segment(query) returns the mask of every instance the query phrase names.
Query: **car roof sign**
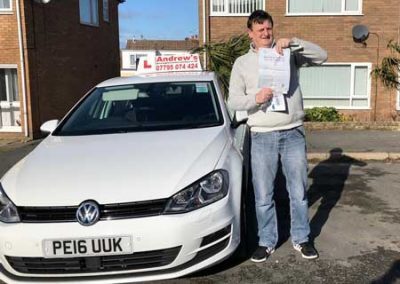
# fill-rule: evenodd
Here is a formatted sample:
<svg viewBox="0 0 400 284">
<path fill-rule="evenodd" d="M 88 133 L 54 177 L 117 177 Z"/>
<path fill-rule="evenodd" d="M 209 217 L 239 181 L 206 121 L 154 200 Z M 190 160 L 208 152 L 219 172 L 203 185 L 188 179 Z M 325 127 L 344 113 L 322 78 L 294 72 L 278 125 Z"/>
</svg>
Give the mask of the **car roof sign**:
<svg viewBox="0 0 400 284">
<path fill-rule="evenodd" d="M 149 56 L 143 60 L 139 60 L 138 71 L 139 74 L 150 73 L 173 72 L 201 71 L 202 69 L 200 61 L 200 57 L 198 54 L 184 53 L 185 54 L 169 55 L 158 55 L 153 57 Z"/>
</svg>

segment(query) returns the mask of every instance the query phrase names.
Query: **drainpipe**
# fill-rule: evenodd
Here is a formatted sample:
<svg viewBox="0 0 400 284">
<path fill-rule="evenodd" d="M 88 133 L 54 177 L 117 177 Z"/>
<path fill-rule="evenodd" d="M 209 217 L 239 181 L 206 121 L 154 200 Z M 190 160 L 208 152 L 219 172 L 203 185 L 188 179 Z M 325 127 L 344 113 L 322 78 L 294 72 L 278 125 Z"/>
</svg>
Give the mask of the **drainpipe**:
<svg viewBox="0 0 400 284">
<path fill-rule="evenodd" d="M 206 43 L 206 0 L 202 0 L 202 4 L 203 22 L 203 47 Z M 207 69 L 207 54 L 205 51 L 203 54 L 203 60 L 205 69 Z"/>
<path fill-rule="evenodd" d="M 25 137 L 29 137 L 28 125 L 27 108 L 26 88 L 25 73 L 24 52 L 23 46 L 22 31 L 21 19 L 20 6 L 20 0 L 16 0 L 16 11 L 17 15 L 18 33 L 18 39 L 20 54 L 21 77 L 22 81 L 21 83 L 22 85 L 23 109 L 24 129 Z"/>
</svg>

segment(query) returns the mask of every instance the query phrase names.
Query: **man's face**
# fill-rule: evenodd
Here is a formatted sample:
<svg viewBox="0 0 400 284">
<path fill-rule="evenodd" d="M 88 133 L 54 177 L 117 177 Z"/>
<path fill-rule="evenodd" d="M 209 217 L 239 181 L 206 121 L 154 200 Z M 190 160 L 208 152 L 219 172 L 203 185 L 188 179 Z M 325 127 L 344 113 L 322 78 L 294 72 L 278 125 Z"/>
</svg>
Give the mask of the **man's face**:
<svg viewBox="0 0 400 284">
<path fill-rule="evenodd" d="M 273 42 L 273 27 L 270 21 L 266 20 L 262 24 L 254 23 L 252 24 L 252 28 L 248 30 L 248 34 L 254 45 L 257 50 L 260 48 L 267 47 L 267 48 L 271 47 L 271 46 Z"/>
</svg>

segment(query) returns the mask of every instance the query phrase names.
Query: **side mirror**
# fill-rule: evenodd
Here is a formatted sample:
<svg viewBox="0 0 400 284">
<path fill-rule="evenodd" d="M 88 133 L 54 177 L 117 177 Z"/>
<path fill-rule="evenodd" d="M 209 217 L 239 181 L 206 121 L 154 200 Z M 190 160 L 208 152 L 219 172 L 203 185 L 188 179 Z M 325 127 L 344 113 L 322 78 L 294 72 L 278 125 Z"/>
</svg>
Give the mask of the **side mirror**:
<svg viewBox="0 0 400 284">
<path fill-rule="evenodd" d="M 248 118 L 247 111 L 236 111 L 234 115 L 233 119 L 231 123 L 231 128 L 235 129 L 239 127 L 241 124 L 245 124 L 247 122 Z"/>
<path fill-rule="evenodd" d="M 41 125 L 40 129 L 42 133 L 48 134 L 53 132 L 56 128 L 59 122 L 59 120 L 55 119 L 56 120 L 51 120 L 46 122 Z"/>
</svg>

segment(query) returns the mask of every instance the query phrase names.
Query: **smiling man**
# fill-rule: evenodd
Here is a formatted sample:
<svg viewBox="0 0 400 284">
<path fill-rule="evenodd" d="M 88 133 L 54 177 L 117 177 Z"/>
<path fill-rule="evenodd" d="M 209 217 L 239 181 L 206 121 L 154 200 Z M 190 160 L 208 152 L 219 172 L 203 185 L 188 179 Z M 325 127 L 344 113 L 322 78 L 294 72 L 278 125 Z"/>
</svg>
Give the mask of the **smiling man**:
<svg viewBox="0 0 400 284">
<path fill-rule="evenodd" d="M 315 44 L 296 38 L 285 38 L 275 39 L 273 31 L 273 18 L 266 12 L 258 9 L 250 15 L 247 22 L 248 34 L 252 42 L 248 53 L 238 58 L 235 62 L 231 74 L 229 92 L 229 106 L 234 110 L 246 110 L 248 114 L 248 124 L 251 130 L 251 161 L 258 227 L 259 246 L 254 253 L 251 260 L 255 262 L 265 261 L 274 251 L 278 241 L 277 219 L 275 205 L 273 198 L 274 182 L 280 159 L 283 172 L 286 178 L 286 187 L 289 194 L 291 211 L 291 238 L 294 249 L 301 252 L 303 258 L 314 259 L 318 257 L 317 251 L 309 240 L 310 228 L 308 218 L 308 205 L 306 193 L 307 183 L 307 166 L 305 136 L 303 125 L 304 111 L 297 73 L 299 67 L 322 64 L 327 58 L 326 52 Z M 290 58 L 290 82 L 288 91 L 284 93 L 285 111 L 268 111 L 266 107 L 275 94 L 273 86 L 260 86 L 259 48 L 274 48 L 278 54 L 283 55 L 283 50 L 291 47 Z"/>
</svg>

